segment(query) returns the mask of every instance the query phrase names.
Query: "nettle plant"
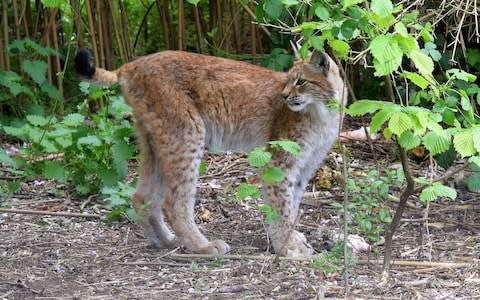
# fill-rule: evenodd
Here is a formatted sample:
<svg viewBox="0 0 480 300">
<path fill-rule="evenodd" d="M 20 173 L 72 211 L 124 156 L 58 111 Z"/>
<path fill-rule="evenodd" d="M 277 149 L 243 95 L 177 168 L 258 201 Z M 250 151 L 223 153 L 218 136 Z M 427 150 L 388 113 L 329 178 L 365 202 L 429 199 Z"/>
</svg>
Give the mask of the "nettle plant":
<svg viewBox="0 0 480 300">
<path fill-rule="evenodd" d="M 248 164 L 253 167 L 259 169 L 261 178 L 265 184 L 274 184 L 282 181 L 285 179 L 285 175 L 284 171 L 277 167 L 269 166 L 269 163 L 272 158 L 272 153 L 279 151 L 284 151 L 292 155 L 296 156 L 300 155 L 300 146 L 295 142 L 288 140 L 280 140 L 276 141 L 271 141 L 268 143 L 268 147 L 257 147 L 250 151 L 247 158 Z M 237 188 L 235 193 L 236 199 L 243 200 L 249 197 L 256 200 L 260 198 L 261 194 L 256 184 L 248 183 L 241 183 Z M 258 208 L 264 215 L 267 223 L 269 224 L 279 219 L 280 217 L 277 211 L 272 207 L 266 204 L 261 204 Z"/>
<path fill-rule="evenodd" d="M 361 61 L 365 62 L 367 68 L 374 68 L 374 76 L 383 78 L 387 100 L 358 100 L 345 110 L 350 116 L 360 116 L 373 113 L 370 126 L 371 133 L 381 131 L 386 138 L 395 140 L 401 148 L 407 151 L 419 146 L 425 147 L 434 158 L 438 157 L 450 150 L 480 167 L 480 125 L 477 109 L 480 104 L 480 88 L 475 84 L 476 76 L 455 68 L 434 72 L 436 62 L 445 59 L 437 49 L 431 23 L 418 21 L 419 12 L 410 7 L 406 8 L 401 5 L 394 5 L 391 0 L 375 0 L 371 1 L 355 0 L 331 1 L 265 0 L 258 3 L 257 14 L 259 20 L 301 36 L 303 44 L 299 52 L 303 57 L 307 57 L 309 49 L 323 50 L 326 43 L 332 48 L 338 57 L 355 63 Z M 456 198 L 456 191 L 429 178 L 416 178 L 417 182 L 425 187 L 420 194 L 420 200 L 431 201 L 441 197 Z M 469 179 L 469 188 L 478 191 L 480 186 L 479 175 Z M 450 162 L 443 165 L 451 165 L 456 156 L 450 154 Z"/>
<path fill-rule="evenodd" d="M 129 121 L 124 120 L 124 115 L 132 110 L 125 104 L 122 97 L 113 95 L 111 91 L 91 86 L 85 82 L 80 84 L 81 89 L 90 99 L 104 97 L 109 100 L 109 104 L 104 106 L 94 114 L 88 114 L 88 99 L 78 107 L 78 112 L 68 114 L 61 119 L 54 116 L 46 116 L 31 114 L 26 116 L 25 120 L 15 122 L 15 126 L 6 126 L 0 127 L 6 135 L 24 142 L 19 154 L 9 158 L 4 152 L 0 154 L 0 159 L 4 162 L 22 170 L 26 176 L 31 177 L 41 176 L 45 178 L 73 184 L 77 193 L 82 194 L 96 193 L 103 187 L 114 186 L 126 176 L 128 171 L 128 161 L 135 156 L 135 147 L 130 139 L 133 135 L 133 129 Z"/>
<path fill-rule="evenodd" d="M 35 109 L 39 110 L 45 100 L 58 102 L 62 98 L 57 88 L 47 80 L 47 76 L 48 66 L 45 60 L 47 56 L 56 56 L 59 54 L 53 49 L 48 47 L 44 47 L 29 39 L 23 39 L 21 40 L 14 40 L 9 44 L 5 50 L 12 60 L 17 60 L 21 58 L 20 70 L 16 71 L 12 70 L 0 70 L 0 105 L 6 106 L 17 115 L 23 115 L 23 109 L 28 109 L 31 111 Z"/>
</svg>

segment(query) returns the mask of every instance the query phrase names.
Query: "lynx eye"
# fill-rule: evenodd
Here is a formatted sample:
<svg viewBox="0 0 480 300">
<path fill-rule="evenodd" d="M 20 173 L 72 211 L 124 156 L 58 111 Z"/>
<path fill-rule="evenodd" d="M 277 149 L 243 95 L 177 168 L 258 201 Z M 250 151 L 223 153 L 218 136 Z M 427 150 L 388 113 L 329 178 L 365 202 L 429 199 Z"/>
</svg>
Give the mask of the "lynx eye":
<svg viewBox="0 0 480 300">
<path fill-rule="evenodd" d="M 305 84 L 306 82 L 306 80 L 299 78 L 298 80 L 297 78 L 296 85 L 297 86 L 301 86 Z"/>
</svg>

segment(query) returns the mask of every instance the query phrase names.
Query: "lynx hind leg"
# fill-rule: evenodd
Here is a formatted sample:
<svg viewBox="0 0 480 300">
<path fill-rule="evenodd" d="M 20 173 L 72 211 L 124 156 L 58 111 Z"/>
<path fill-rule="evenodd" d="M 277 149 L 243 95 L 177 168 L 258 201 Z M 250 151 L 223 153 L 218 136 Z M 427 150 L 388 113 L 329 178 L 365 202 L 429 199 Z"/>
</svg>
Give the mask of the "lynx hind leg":
<svg viewBox="0 0 480 300">
<path fill-rule="evenodd" d="M 179 242 L 190 252 L 204 254 L 224 254 L 229 251 L 229 246 L 222 240 L 209 241 L 200 231 L 194 221 L 194 211 L 196 188 L 198 177 L 198 170 L 203 152 L 205 134 L 204 123 L 194 108 L 186 106 L 185 110 L 191 109 L 187 114 L 175 118 L 176 124 L 166 124 L 161 121 L 163 117 L 154 113 L 149 113 L 143 118 L 148 118 L 149 125 L 153 128 L 150 132 L 152 138 L 151 143 L 160 162 L 160 171 L 164 176 L 164 200 L 162 206 L 164 215 L 168 224 L 177 237 Z M 165 127 L 177 126 L 172 131 Z M 168 116 L 170 120 L 173 116 Z"/>
<path fill-rule="evenodd" d="M 275 153 L 272 160 L 273 165 L 280 167 L 286 173 L 286 179 L 279 183 L 272 185 L 266 185 L 265 190 L 265 197 L 268 204 L 272 206 L 279 215 L 279 219 L 268 225 L 268 232 L 275 252 L 281 255 L 293 257 L 300 256 L 311 256 L 313 253 L 313 249 L 302 233 L 294 229 L 301 199 L 301 192 L 303 196 L 303 189 L 306 184 L 302 174 L 299 173 L 303 170 L 301 160 L 283 153 Z"/>
<path fill-rule="evenodd" d="M 164 181 L 159 166 L 159 162 L 148 140 L 148 135 L 138 122 L 136 125 L 137 134 L 141 152 L 141 159 L 139 171 L 139 177 L 136 190 L 132 197 L 134 208 L 141 219 L 141 223 L 147 236 L 156 248 L 173 248 L 175 245 L 175 236 L 170 230 L 164 220 L 163 212 L 161 208 L 163 203 L 164 191 Z"/>
</svg>

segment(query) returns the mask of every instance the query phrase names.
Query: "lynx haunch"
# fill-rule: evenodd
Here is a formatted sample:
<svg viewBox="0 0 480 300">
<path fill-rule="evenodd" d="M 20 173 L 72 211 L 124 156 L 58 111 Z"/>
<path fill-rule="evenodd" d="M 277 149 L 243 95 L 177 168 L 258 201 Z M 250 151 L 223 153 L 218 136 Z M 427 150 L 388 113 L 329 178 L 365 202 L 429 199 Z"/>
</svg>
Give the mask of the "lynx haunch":
<svg viewBox="0 0 480 300">
<path fill-rule="evenodd" d="M 82 49 L 75 56 L 77 73 L 99 84 L 108 85 L 120 82 L 127 103 L 133 108 L 141 156 L 140 173 L 137 187 L 132 199 L 137 213 L 143 217 L 142 225 L 154 246 L 163 248 L 183 245 L 189 252 L 209 254 L 224 254 L 229 251 L 229 245 L 222 240 L 208 240 L 201 232 L 194 221 L 194 207 L 199 165 L 205 148 L 215 151 L 237 150 L 248 151 L 271 140 L 287 139 L 297 142 L 301 147 L 301 155 L 296 157 L 284 152 L 274 152 L 271 164 L 282 169 L 286 175 L 285 180 L 274 185 L 264 185 L 263 196 L 265 201 L 279 213 L 280 219 L 268 225 L 268 233 L 276 252 L 288 256 L 312 255 L 313 251 L 303 234 L 293 229 L 303 193 L 309 179 L 324 159 L 336 139 L 341 121 L 340 112 L 328 110 L 327 103 L 336 98 L 341 105 L 345 104 L 347 93 L 337 65 L 328 55 L 314 51 L 306 61 L 298 60 L 287 73 L 271 71 L 251 64 L 220 58 L 178 51 L 166 51 L 142 57 L 113 71 L 109 71 L 91 66 L 89 53 Z"/>
</svg>

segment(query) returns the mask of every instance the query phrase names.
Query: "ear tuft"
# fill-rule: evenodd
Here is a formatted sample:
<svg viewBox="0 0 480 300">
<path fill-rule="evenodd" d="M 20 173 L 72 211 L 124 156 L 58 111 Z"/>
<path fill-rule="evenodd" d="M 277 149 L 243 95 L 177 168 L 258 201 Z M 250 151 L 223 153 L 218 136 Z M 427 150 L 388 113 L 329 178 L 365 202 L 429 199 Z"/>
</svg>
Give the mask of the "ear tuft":
<svg viewBox="0 0 480 300">
<path fill-rule="evenodd" d="M 314 51 L 311 56 L 309 62 L 310 66 L 314 68 L 317 72 L 321 72 L 326 75 L 328 73 L 330 66 L 329 67 L 330 62 L 329 58 L 327 54 L 323 52 Z"/>
</svg>

